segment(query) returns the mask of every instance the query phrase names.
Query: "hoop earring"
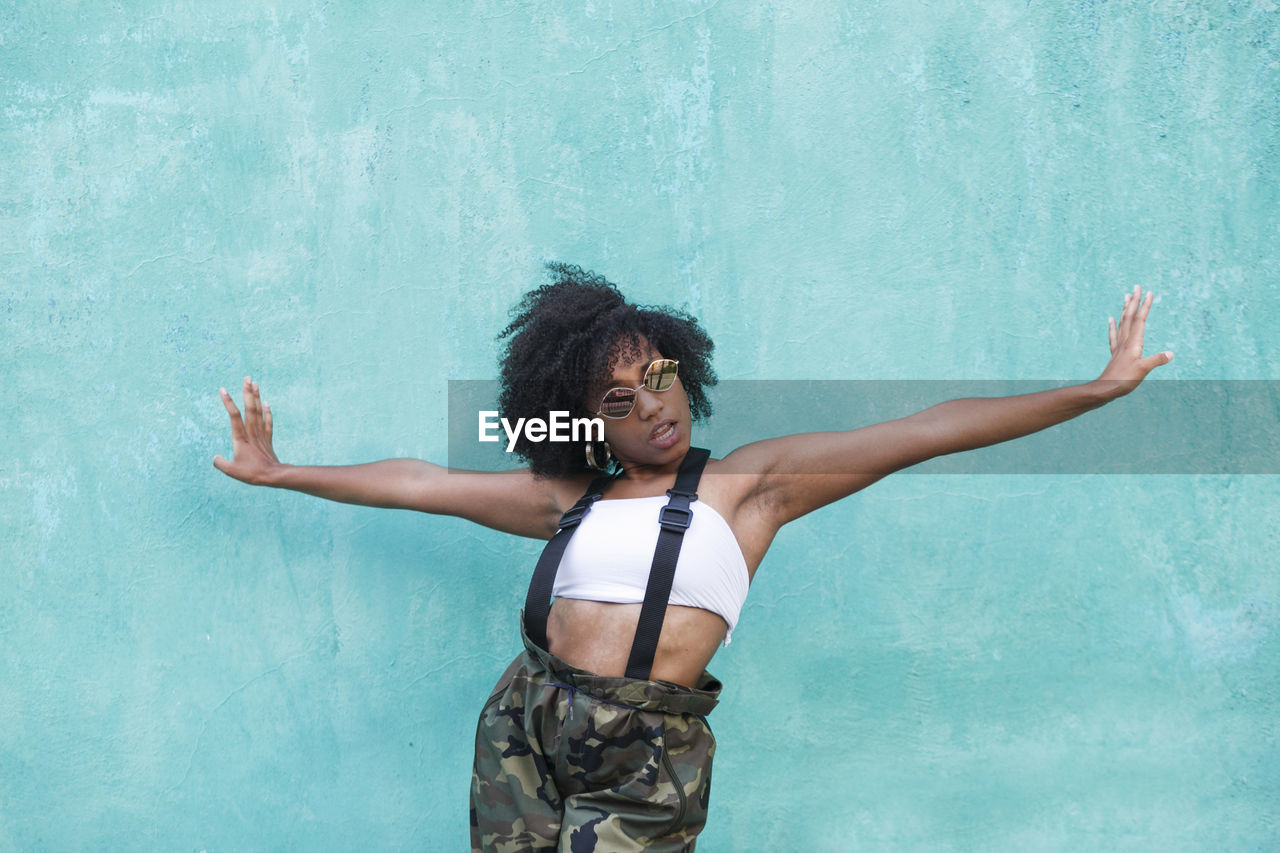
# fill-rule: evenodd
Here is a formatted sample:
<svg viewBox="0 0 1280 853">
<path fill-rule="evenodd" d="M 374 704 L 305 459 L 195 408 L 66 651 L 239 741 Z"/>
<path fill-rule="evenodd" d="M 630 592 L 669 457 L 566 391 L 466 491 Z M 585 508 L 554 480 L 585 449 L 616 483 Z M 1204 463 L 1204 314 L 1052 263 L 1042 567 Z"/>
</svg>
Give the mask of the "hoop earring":
<svg viewBox="0 0 1280 853">
<path fill-rule="evenodd" d="M 607 442 L 601 442 L 605 452 L 605 460 L 603 465 L 596 464 L 594 449 L 592 443 L 587 443 L 585 447 L 586 464 L 589 469 L 601 471 L 608 469 L 612 461 L 611 448 Z"/>
</svg>

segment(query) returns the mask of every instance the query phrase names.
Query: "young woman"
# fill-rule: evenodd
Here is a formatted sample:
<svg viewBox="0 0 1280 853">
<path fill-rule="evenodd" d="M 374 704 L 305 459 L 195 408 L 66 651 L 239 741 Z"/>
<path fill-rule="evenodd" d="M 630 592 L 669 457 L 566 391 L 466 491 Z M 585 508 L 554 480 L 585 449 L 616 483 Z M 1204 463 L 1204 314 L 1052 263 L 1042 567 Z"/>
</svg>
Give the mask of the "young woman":
<svg viewBox="0 0 1280 853">
<path fill-rule="evenodd" d="M 705 389 L 716 381 L 710 363 L 712 343 L 697 321 L 680 311 L 632 307 L 608 281 L 575 267 L 551 263 L 552 282 L 527 294 L 504 333 L 500 414 L 511 422 L 560 411 L 603 419 L 603 442 L 532 442 L 522 436 L 515 447 L 530 467 L 497 473 L 453 471 L 420 460 L 398 459 L 353 466 L 307 467 L 280 463 L 272 448 L 272 414 L 250 377 L 243 382 L 244 418 L 225 389 L 220 392 L 231 422 L 233 458 L 214 457 L 217 470 L 250 484 L 287 488 L 342 502 L 459 516 L 496 529 L 549 542 L 537 566 L 521 620 L 525 649 L 503 675 L 480 715 L 472 787 L 472 845 L 475 850 L 690 850 L 706 819 L 714 740 L 705 718 L 716 702 L 721 685 L 705 670 L 720 644 L 727 644 L 755 573 L 780 526 L 904 468 L 937 456 L 995 444 L 1053 426 L 1128 393 L 1173 353 L 1142 357 L 1143 331 L 1153 298 L 1136 287 L 1126 296 L 1119 322 L 1109 321 L 1110 362 L 1094 382 L 1014 397 L 954 399 L 901 419 L 847 431 L 800 434 L 754 442 L 714 459 L 692 445 L 693 422 L 710 413 Z"/>
</svg>

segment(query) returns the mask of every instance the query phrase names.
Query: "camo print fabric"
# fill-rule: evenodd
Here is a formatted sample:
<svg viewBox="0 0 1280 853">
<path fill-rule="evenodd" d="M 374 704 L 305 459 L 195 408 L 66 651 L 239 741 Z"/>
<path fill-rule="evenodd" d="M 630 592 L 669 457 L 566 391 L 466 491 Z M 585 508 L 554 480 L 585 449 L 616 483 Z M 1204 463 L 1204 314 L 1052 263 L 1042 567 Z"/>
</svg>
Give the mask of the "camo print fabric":
<svg viewBox="0 0 1280 853">
<path fill-rule="evenodd" d="M 571 667 L 525 638 L 526 649 L 509 667 L 486 704 L 478 724 L 471 794 L 472 851 L 491 853 L 542 851 L 628 853 L 632 851 L 691 851 L 706 820 L 715 740 L 704 717 L 715 705 L 722 685 L 705 671 L 696 690 L 665 682 L 595 676 Z"/>
</svg>

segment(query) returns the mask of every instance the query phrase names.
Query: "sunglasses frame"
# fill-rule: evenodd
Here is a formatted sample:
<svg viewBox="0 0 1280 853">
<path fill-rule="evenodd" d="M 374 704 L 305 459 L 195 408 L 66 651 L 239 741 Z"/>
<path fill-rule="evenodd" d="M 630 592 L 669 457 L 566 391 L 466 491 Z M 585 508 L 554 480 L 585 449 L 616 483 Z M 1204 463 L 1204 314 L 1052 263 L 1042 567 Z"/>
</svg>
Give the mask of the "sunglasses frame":
<svg viewBox="0 0 1280 853">
<path fill-rule="evenodd" d="M 632 388 L 621 386 L 616 386 L 607 390 L 602 397 L 600 405 L 595 415 L 616 420 L 626 419 L 634 410 L 639 390 L 644 389 L 649 390 L 654 393 L 662 393 L 674 386 L 675 380 L 679 378 L 678 370 L 679 360 L 666 358 L 659 358 L 652 361 L 646 368 L 641 384 Z M 647 388 L 648 377 L 656 364 L 670 362 L 676 366 L 676 372 L 672 377 L 671 384 L 662 389 Z M 609 395 L 615 391 L 627 391 L 633 394 L 630 408 L 623 415 L 610 415 L 603 412 L 604 405 Z"/>
</svg>

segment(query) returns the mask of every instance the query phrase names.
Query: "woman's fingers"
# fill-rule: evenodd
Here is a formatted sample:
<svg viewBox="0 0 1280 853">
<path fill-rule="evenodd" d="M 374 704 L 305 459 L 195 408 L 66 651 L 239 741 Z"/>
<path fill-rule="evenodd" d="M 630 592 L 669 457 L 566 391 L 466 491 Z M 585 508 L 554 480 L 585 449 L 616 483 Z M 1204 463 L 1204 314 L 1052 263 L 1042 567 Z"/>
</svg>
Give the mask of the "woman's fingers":
<svg viewBox="0 0 1280 853">
<path fill-rule="evenodd" d="M 245 427 L 239 411 L 229 394 L 225 388 L 220 388 L 220 395 L 224 405 L 230 417 L 233 442 L 237 440 L 243 440 L 245 433 Z"/>
<path fill-rule="evenodd" d="M 1116 327 L 1115 336 L 1111 338 L 1112 348 L 1129 340 L 1136 332 L 1137 340 L 1141 340 L 1143 328 L 1153 302 L 1154 292 L 1148 291 L 1143 300 L 1141 286 L 1135 285 L 1133 291 L 1125 295 L 1123 308 L 1120 320 Z"/>
<path fill-rule="evenodd" d="M 1135 354 L 1140 358 L 1142 353 L 1146 318 L 1149 312 L 1154 293 L 1149 291 L 1143 299 L 1140 288 L 1136 288 L 1135 295 L 1131 300 L 1132 313 L 1130 327 L 1129 340 Z"/>
<path fill-rule="evenodd" d="M 1140 338 L 1142 337 L 1145 327 L 1145 322 L 1153 303 L 1154 296 L 1154 292 L 1148 291 L 1137 314 L 1136 320 L 1137 326 L 1137 331 Z"/>
<path fill-rule="evenodd" d="M 256 386 L 249 377 L 245 377 L 244 384 L 244 401 L 247 424 L 251 432 L 255 432 L 261 423 L 261 413 L 256 391 Z"/>
<path fill-rule="evenodd" d="M 1140 286 L 1135 285 L 1130 293 L 1125 293 L 1123 310 L 1118 321 L 1114 318 L 1108 319 L 1108 337 L 1112 356 L 1100 379 L 1118 382 L 1121 395 L 1129 392 L 1135 387 L 1157 366 L 1168 363 L 1174 354 L 1167 351 L 1143 358 L 1145 322 L 1154 300 L 1154 293 L 1148 292 L 1144 295 Z"/>
<path fill-rule="evenodd" d="M 225 388 L 220 388 L 219 393 L 225 409 L 234 421 L 238 420 L 240 416 L 239 411 Z"/>
<path fill-rule="evenodd" d="M 269 408 L 262 403 L 258 384 L 249 377 L 245 377 L 243 383 L 243 416 L 225 387 L 218 390 L 231 422 L 232 432 L 232 452 L 229 459 L 221 455 L 215 456 L 213 460 L 214 467 L 223 473 L 236 479 L 251 483 L 257 483 L 265 470 L 278 461 L 271 447 L 272 420 Z"/>
<path fill-rule="evenodd" d="M 245 404 L 248 432 L 252 435 L 264 435 L 269 442 L 272 427 L 269 409 L 264 409 L 264 405 L 261 400 L 259 385 L 249 377 L 245 377 Z"/>
<path fill-rule="evenodd" d="M 264 414 L 257 383 L 245 376 L 243 387 L 244 412 L 243 417 L 225 388 L 220 388 L 220 394 L 231 421 L 233 444 L 247 442 L 250 438 L 264 433 L 269 440 L 271 433 L 270 414 L 269 410 Z"/>
</svg>

